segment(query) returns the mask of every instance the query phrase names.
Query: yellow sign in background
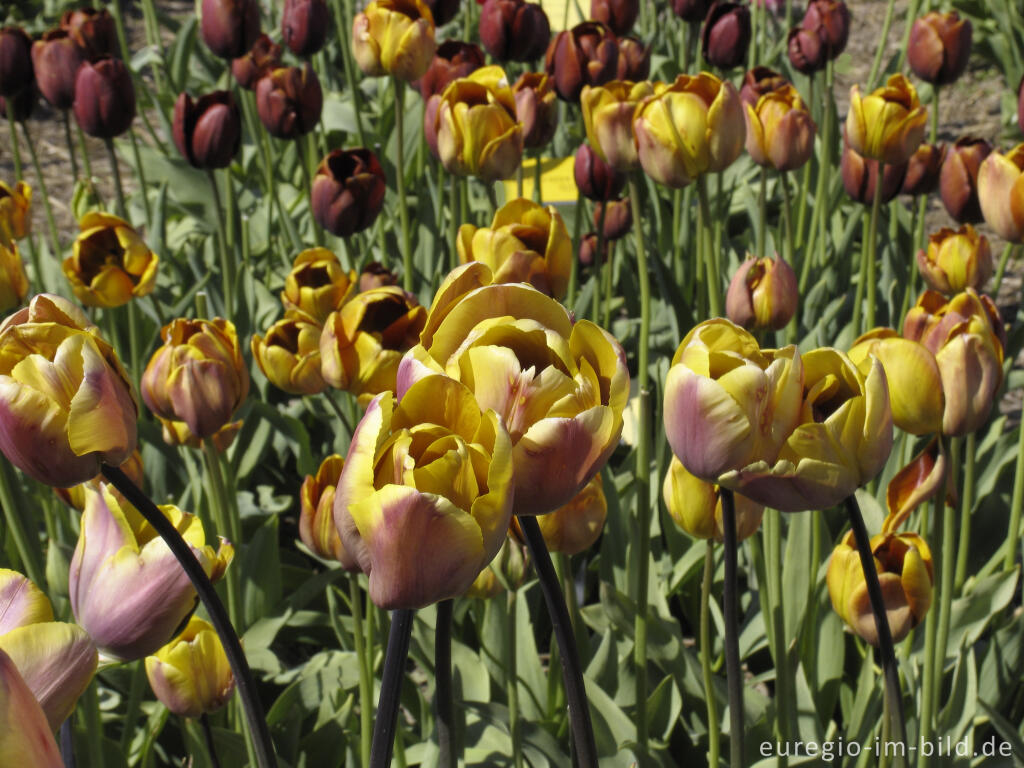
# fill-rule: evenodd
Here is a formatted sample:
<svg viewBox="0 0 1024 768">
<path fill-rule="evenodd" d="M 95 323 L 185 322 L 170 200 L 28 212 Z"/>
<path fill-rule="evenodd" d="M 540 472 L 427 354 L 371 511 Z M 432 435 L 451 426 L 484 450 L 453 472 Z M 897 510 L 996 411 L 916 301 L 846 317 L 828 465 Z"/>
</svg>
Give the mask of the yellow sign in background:
<svg viewBox="0 0 1024 768">
<path fill-rule="evenodd" d="M 534 182 L 537 162 L 541 162 L 541 199 L 544 205 L 574 205 L 579 197 L 574 177 L 574 156 L 565 158 L 524 158 L 522 162 L 523 168 L 523 197 L 533 200 Z M 512 200 L 519 196 L 517 190 L 517 181 L 513 179 L 503 181 L 505 200 Z"/>
</svg>

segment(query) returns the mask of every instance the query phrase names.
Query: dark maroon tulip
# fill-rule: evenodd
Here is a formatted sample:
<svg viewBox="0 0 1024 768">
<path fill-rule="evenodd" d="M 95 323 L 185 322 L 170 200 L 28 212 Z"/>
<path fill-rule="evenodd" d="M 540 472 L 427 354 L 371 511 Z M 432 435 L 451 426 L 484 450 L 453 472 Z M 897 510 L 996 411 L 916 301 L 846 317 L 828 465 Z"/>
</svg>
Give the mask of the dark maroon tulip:
<svg viewBox="0 0 1024 768">
<path fill-rule="evenodd" d="M 472 72 L 485 65 L 486 60 L 483 52 L 476 44 L 452 40 L 447 40 L 438 46 L 434 58 L 424 75 L 412 83 L 424 99 L 429 99 L 433 95 L 442 93 L 449 83 L 456 79 L 468 76 Z"/>
<path fill-rule="evenodd" d="M 522 74 L 513 86 L 513 93 L 515 100 L 517 121 L 522 124 L 523 144 L 524 148 L 537 148 L 547 145 L 553 137 L 558 124 L 558 105 L 551 77 L 542 73 L 526 72 Z"/>
<path fill-rule="evenodd" d="M 204 42 L 216 56 L 226 59 L 234 59 L 245 55 L 251 48 L 260 34 L 259 6 L 257 0 L 202 0 L 201 34 Z"/>
<path fill-rule="evenodd" d="M 241 124 L 240 113 L 232 95 L 229 91 L 217 91 L 201 96 L 195 103 L 187 93 L 182 93 L 175 103 L 173 121 L 173 138 L 178 149 L 193 167 L 202 169 L 223 168 L 229 166 L 239 149 L 241 136 Z"/>
<path fill-rule="evenodd" d="M 639 14 L 639 0 L 591 0 L 590 13 L 590 18 L 604 23 L 617 35 L 625 35 L 631 30 Z"/>
<path fill-rule="evenodd" d="M 925 194 L 930 194 L 938 188 L 941 168 L 946 151 L 945 144 L 934 144 L 922 143 L 909 161 L 907 173 L 902 188 L 902 193 L 915 196 Z"/>
<path fill-rule="evenodd" d="M 359 279 L 359 291 L 364 292 L 376 288 L 384 287 L 398 284 L 398 276 L 378 262 L 374 261 L 369 263 L 363 267 Z"/>
<path fill-rule="evenodd" d="M 86 60 L 85 51 L 70 35 L 65 29 L 56 28 L 44 33 L 42 38 L 34 42 L 31 53 L 37 82 L 40 91 L 46 100 L 57 109 L 64 110 L 70 109 L 73 103 L 75 82 L 78 67 Z"/>
<path fill-rule="evenodd" d="M 303 67 L 284 67 L 276 69 L 261 78 L 256 87 L 256 100 L 259 117 L 270 134 L 276 137 L 290 139 L 306 134 L 314 128 L 321 115 L 323 98 L 320 82 L 308 63 Z"/>
<path fill-rule="evenodd" d="M 788 80 L 779 73 L 765 66 L 757 66 L 745 73 L 740 92 L 741 101 L 754 107 L 761 96 L 789 84 Z"/>
<path fill-rule="evenodd" d="M 846 3 L 841 0 L 811 0 L 803 18 L 801 26 L 807 30 L 821 29 L 825 45 L 827 57 L 833 59 L 839 56 L 846 47 L 851 20 L 850 13 Z"/>
<path fill-rule="evenodd" d="M 78 122 L 84 132 L 95 137 L 106 139 L 120 135 L 129 129 L 136 113 L 136 100 L 131 76 L 123 61 L 108 56 L 93 62 L 84 62 L 77 71 L 73 109 Z"/>
<path fill-rule="evenodd" d="M 250 91 L 255 90 L 256 85 L 263 76 L 280 67 L 282 59 L 282 48 L 273 42 L 269 36 L 262 34 L 257 39 L 248 53 L 233 60 L 232 65 L 232 73 L 239 85 Z"/>
<path fill-rule="evenodd" d="M 633 222 L 630 203 L 628 198 L 610 200 L 606 203 L 599 201 L 594 204 L 593 222 L 595 229 L 599 228 L 602 209 L 607 204 L 603 231 L 605 238 L 610 241 L 620 239 L 629 233 Z"/>
<path fill-rule="evenodd" d="M 982 162 L 992 151 L 992 147 L 985 139 L 967 136 L 959 139 L 947 151 L 940 174 L 940 193 L 945 207 L 950 216 L 960 224 L 968 223 L 975 224 L 983 221 L 978 194 L 977 181 L 979 168 Z"/>
<path fill-rule="evenodd" d="M 1020 131 L 1024 132 L 1024 78 L 1023 76 L 1018 89 L 1018 126 Z"/>
<path fill-rule="evenodd" d="M 440 26 L 452 20 L 458 11 L 459 7 L 459 0 L 424 0 L 431 12 L 436 27 Z"/>
<path fill-rule="evenodd" d="M 540 5 L 519 0 L 486 0 L 480 11 L 479 30 L 481 42 L 489 54 L 500 62 L 508 61 L 529 62 L 537 59 L 546 51 L 550 38 L 550 25 L 546 14 Z"/>
<path fill-rule="evenodd" d="M 8 26 L 0 29 L 0 96 L 11 96 L 23 90 L 33 79 L 33 64 L 31 54 L 32 41 L 21 27 Z"/>
<path fill-rule="evenodd" d="M 631 36 L 623 36 L 618 39 L 619 56 L 616 79 L 636 82 L 647 80 L 650 72 L 651 47 L 643 44 L 638 38 Z"/>
<path fill-rule="evenodd" d="M 325 0 L 285 0 L 281 22 L 282 38 L 285 44 L 298 56 L 307 57 L 321 50 L 325 42 L 330 18 Z"/>
<path fill-rule="evenodd" d="M 698 22 L 704 19 L 711 4 L 711 0 L 673 0 L 672 5 L 673 11 L 677 17 L 689 22 Z"/>
<path fill-rule="evenodd" d="M 968 19 L 962 19 L 955 11 L 947 13 L 930 12 L 915 21 L 911 29 L 907 51 L 907 60 L 913 72 L 924 81 L 937 85 L 948 85 L 960 77 L 966 69 L 972 45 L 972 25 Z"/>
<path fill-rule="evenodd" d="M 7 106 L 10 102 L 12 109 L 13 117 L 16 122 L 25 122 L 30 117 L 35 105 L 37 94 L 35 83 L 30 82 L 26 87 L 10 96 L 0 97 L 0 116 L 8 118 Z"/>
<path fill-rule="evenodd" d="M 702 29 L 702 50 L 704 57 L 712 66 L 722 69 L 730 69 L 743 64 L 746 60 L 751 37 L 751 23 L 749 7 L 736 2 L 715 1 L 709 10 Z"/>
<path fill-rule="evenodd" d="M 622 191 L 626 182 L 626 177 L 621 173 L 615 170 L 597 155 L 595 151 L 587 144 L 581 144 L 575 155 L 574 166 L 574 176 L 577 187 L 582 194 L 590 200 L 599 201 L 607 200 L 618 196 Z"/>
<path fill-rule="evenodd" d="M 359 148 L 348 150 L 334 150 L 323 159 L 312 182 L 311 201 L 314 217 L 323 228 L 340 237 L 346 237 L 365 229 L 372 224 L 382 209 L 386 186 L 385 174 L 376 156 L 368 149 Z"/>
<path fill-rule="evenodd" d="M 607 26 L 600 22 L 588 21 L 560 33 L 552 39 L 546 53 L 545 62 L 546 72 L 554 77 L 556 94 L 565 101 L 577 102 L 584 85 L 596 86 L 605 84 L 617 76 L 619 51 L 616 38 Z"/>
<path fill-rule="evenodd" d="M 116 25 L 114 19 L 106 9 L 83 8 L 65 12 L 60 19 L 60 27 L 67 30 L 69 34 L 83 49 L 90 62 L 106 56 L 119 56 L 119 45 L 116 33 Z"/>
<path fill-rule="evenodd" d="M 840 169 L 843 185 L 848 195 L 856 201 L 866 205 L 872 204 L 876 188 L 878 175 L 878 162 L 872 159 L 865 158 L 852 149 L 846 141 L 844 135 L 844 147 L 841 160 Z M 882 191 L 882 202 L 889 202 L 900 192 L 907 170 L 907 162 L 897 165 L 886 164 L 884 172 Z"/>
<path fill-rule="evenodd" d="M 811 75 L 824 69 L 828 60 L 828 47 L 823 28 L 806 29 L 802 27 L 795 27 L 789 31 L 787 51 L 790 62 L 795 69 L 806 75 Z"/>
<path fill-rule="evenodd" d="M 598 237 L 596 232 L 588 232 L 581 238 L 578 254 L 580 264 L 584 266 L 590 266 L 595 263 L 598 246 Z M 604 263 L 607 259 L 608 253 L 608 242 L 606 239 L 602 244 L 601 256 L 600 263 Z"/>
</svg>

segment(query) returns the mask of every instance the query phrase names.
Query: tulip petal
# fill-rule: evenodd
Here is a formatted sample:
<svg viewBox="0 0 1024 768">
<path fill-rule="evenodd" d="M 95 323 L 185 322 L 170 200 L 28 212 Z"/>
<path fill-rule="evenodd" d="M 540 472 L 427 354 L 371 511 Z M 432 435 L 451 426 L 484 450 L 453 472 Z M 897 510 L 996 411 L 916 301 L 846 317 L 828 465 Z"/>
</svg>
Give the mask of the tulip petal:
<svg viewBox="0 0 1024 768">
<path fill-rule="evenodd" d="M 18 627 L 32 624 L 53 621 L 52 607 L 45 593 L 23 575 L 13 570 L 0 569 L 0 637 Z"/>
<path fill-rule="evenodd" d="M 30 766 L 34 768 L 63 768 L 64 764 L 43 711 L 19 673 L 17 667 L 7 654 L 0 650 L 0 766 Z"/>
</svg>

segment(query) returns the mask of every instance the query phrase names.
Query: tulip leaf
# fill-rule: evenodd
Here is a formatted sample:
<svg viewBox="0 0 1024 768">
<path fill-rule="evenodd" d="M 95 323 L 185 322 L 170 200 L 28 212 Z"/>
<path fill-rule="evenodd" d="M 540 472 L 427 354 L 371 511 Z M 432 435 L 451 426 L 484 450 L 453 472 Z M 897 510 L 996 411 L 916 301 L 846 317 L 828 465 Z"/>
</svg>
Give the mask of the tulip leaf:
<svg viewBox="0 0 1024 768">
<path fill-rule="evenodd" d="M 1001 738 L 1009 745 L 1011 754 L 1017 756 L 1024 755 L 1024 737 L 1019 727 L 1015 728 L 1000 712 L 997 708 L 989 704 L 984 699 L 978 698 L 977 703 L 989 718 L 993 727 Z M 1003 745 L 996 745 L 994 737 L 981 744 L 977 745 L 976 750 L 983 754 L 992 756 L 996 753 L 1003 755 L 997 748 Z M 994 751 L 987 753 L 986 746 Z"/>
<path fill-rule="evenodd" d="M 949 640 L 947 646 L 947 659 L 957 657 L 961 646 L 970 646 L 979 640 L 989 623 L 998 616 L 1009 603 L 1015 593 L 1019 572 L 1019 566 L 1010 572 L 994 574 L 979 581 L 963 596 L 953 601 L 950 628 Z"/>
<path fill-rule="evenodd" d="M 242 551 L 240 564 L 242 573 L 243 601 L 247 625 L 251 624 L 268 613 L 281 599 L 280 565 L 278 539 L 278 519 L 276 515 L 271 515 L 252 537 Z"/>
<path fill-rule="evenodd" d="M 822 513 L 814 511 L 791 514 L 783 516 L 789 527 L 785 535 L 784 558 L 782 564 L 782 592 L 781 598 L 784 620 L 784 638 L 787 645 L 796 638 L 800 624 L 809 604 L 806 598 L 812 585 L 812 578 L 818 575 L 810 573 L 808 565 L 811 561 L 812 535 L 813 516 Z"/>
<path fill-rule="evenodd" d="M 170 70 L 170 78 L 176 89 L 180 91 L 185 90 L 190 60 L 195 44 L 198 26 L 198 16 L 193 14 L 187 17 L 178 32 L 172 47 Z"/>
<path fill-rule="evenodd" d="M 964 648 L 960 654 L 954 669 L 952 686 L 937 717 L 937 733 L 948 734 L 955 742 L 966 736 L 970 740 L 977 698 L 977 673 L 973 648 Z"/>
<path fill-rule="evenodd" d="M 979 690 L 984 691 L 987 701 L 994 707 L 1001 710 L 1016 694 L 1016 687 L 1024 676 L 1024 611 L 1016 615 L 1013 620 L 1002 627 L 993 634 L 990 642 L 985 650 L 979 675 Z"/>
<path fill-rule="evenodd" d="M 682 709 L 682 699 L 672 677 L 664 677 L 651 694 L 645 706 L 644 715 L 647 721 L 650 732 L 658 735 L 663 739 L 668 739 L 674 727 Z"/>
<path fill-rule="evenodd" d="M 254 413 L 270 422 L 277 430 L 277 435 L 285 439 L 291 446 L 297 462 L 297 471 L 300 476 L 315 474 L 317 465 L 313 458 L 309 434 L 301 422 L 297 419 L 282 413 L 276 408 L 260 400 L 251 400 Z"/>
</svg>

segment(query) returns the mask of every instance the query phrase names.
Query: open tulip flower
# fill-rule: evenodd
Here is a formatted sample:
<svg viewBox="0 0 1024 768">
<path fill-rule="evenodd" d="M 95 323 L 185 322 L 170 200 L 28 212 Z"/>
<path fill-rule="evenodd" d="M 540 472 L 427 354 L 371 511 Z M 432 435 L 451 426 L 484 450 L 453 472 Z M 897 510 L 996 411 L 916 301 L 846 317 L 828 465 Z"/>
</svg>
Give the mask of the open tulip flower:
<svg viewBox="0 0 1024 768">
<path fill-rule="evenodd" d="M 895 74 L 889 78 L 886 85 L 863 97 L 857 84 L 851 88 L 849 110 L 846 122 L 846 136 L 852 148 L 863 156 L 888 165 L 906 163 L 915 152 L 923 139 L 927 115 L 912 84 L 902 74 Z"/>
<path fill-rule="evenodd" d="M 599 21 L 586 21 L 568 30 L 564 30 L 551 39 L 545 57 L 545 70 L 554 80 L 556 93 L 562 100 L 572 103 L 577 101 L 585 85 L 600 85 L 614 79 L 618 71 L 619 48 L 614 34 L 609 27 Z"/>
<path fill-rule="evenodd" d="M 43 711 L 12 659 L 0 648 L 0 764 L 13 766 L 20 765 L 36 768 L 62 768 L 65 764 Z"/>
<path fill-rule="evenodd" d="M 212 625 L 193 615 L 182 632 L 169 643 L 145 659 L 146 674 L 155 695 L 169 710 L 180 717 L 196 718 L 215 711 L 228 702 L 234 692 L 235 682 L 226 654 L 219 638 Z"/>
<path fill-rule="evenodd" d="M 967 288 L 981 290 L 992 275 L 994 266 L 988 239 L 968 223 L 955 230 L 945 227 L 929 236 L 927 250 L 919 250 L 916 259 L 918 268 L 926 283 L 933 289 L 947 295 L 963 291 Z"/>
<path fill-rule="evenodd" d="M 64 260 L 62 267 L 76 298 L 85 305 L 105 308 L 122 306 L 134 298 L 149 294 L 155 286 L 159 258 L 152 252 L 139 235 L 126 221 L 114 215 L 93 211 L 84 215 L 79 223 L 81 232 L 74 242 L 72 254 Z"/>
<path fill-rule="evenodd" d="M 104 485 L 99 491 L 89 489 L 81 523 L 81 531 L 70 567 L 69 590 L 71 607 L 76 620 L 89 634 L 103 655 L 118 660 L 133 660 L 152 654 L 167 642 L 196 605 L 197 595 L 188 577 L 167 545 L 134 507 L 122 502 Z M 233 546 L 222 539 L 217 549 L 207 544 L 200 519 L 169 504 L 159 508 L 183 537 L 211 581 L 220 579 L 233 557 Z"/>
<path fill-rule="evenodd" d="M 670 515 L 678 527 L 697 539 L 713 539 L 719 542 L 724 540 L 722 517 L 721 489 L 718 485 L 698 478 L 688 472 L 680 460 L 673 455 L 662 486 L 663 500 Z M 764 506 L 741 495 L 735 495 L 737 541 L 742 541 L 755 533 L 760 526 L 764 510 Z"/>
<path fill-rule="evenodd" d="M 325 322 L 330 313 L 339 308 L 352 296 L 356 287 L 356 275 L 354 270 L 345 273 L 336 254 L 326 248 L 318 247 L 304 250 L 295 257 L 292 268 L 285 279 L 285 286 L 280 295 L 285 310 L 301 312 L 321 324 Z"/>
<path fill-rule="evenodd" d="M 316 555 L 322 559 L 338 561 L 345 570 L 358 571 L 359 567 L 353 556 L 349 554 L 342 543 L 337 529 L 334 524 L 333 511 L 336 486 L 344 465 L 344 457 L 333 453 L 322 462 L 315 475 L 306 476 L 300 490 L 300 508 L 299 531 L 301 541 Z"/>
<path fill-rule="evenodd" d="M 806 106 L 793 86 L 785 84 L 760 96 L 755 103 L 746 105 L 746 147 L 753 160 L 760 165 L 772 167 L 780 171 L 793 170 L 800 167 L 810 158 L 814 148 L 815 125 Z"/>
<path fill-rule="evenodd" d="M 425 377 L 408 388 L 398 401 L 389 391 L 374 397 L 355 431 L 335 492 L 334 517 L 343 543 L 369 578 L 369 595 L 376 604 L 384 609 L 417 608 L 465 593 L 483 568 L 495 557 L 505 539 L 511 517 L 514 492 L 511 441 L 497 412 L 481 409 L 469 388 L 458 381 L 441 375 Z"/>
<path fill-rule="evenodd" d="M 598 155 L 618 172 L 629 172 L 639 167 L 633 123 L 633 117 L 640 102 L 654 93 L 654 87 L 648 82 L 633 83 L 627 81 L 615 80 L 600 86 L 584 86 L 580 99 L 588 141 Z"/>
<path fill-rule="evenodd" d="M 1000 237 L 1012 242 L 1024 242 L 1024 142 L 1004 155 L 997 152 L 990 153 L 979 166 L 977 184 L 981 210 L 985 220 Z"/>
<path fill-rule="evenodd" d="M 496 411 L 512 438 L 515 469 L 515 514 L 535 515 L 549 512 L 569 502 L 603 466 L 620 440 L 629 384 L 623 349 L 611 335 L 586 319 L 573 323 L 565 307 L 527 284 L 492 284 L 493 274 L 485 264 L 474 262 L 455 269 L 438 290 L 418 345 L 408 352 L 399 369 L 397 393 L 401 396 L 420 378 L 443 373 L 466 383 L 483 408 Z"/>
<path fill-rule="evenodd" d="M 0 180 L 0 243 L 9 242 L 23 238 L 29 233 L 31 225 L 30 207 L 32 194 L 31 187 L 22 181 L 18 181 L 13 187 Z"/>
<path fill-rule="evenodd" d="M 421 0 L 373 0 L 354 18 L 352 33 L 352 51 L 356 62 L 364 74 L 371 76 L 390 75 L 410 83 L 423 76 L 430 65 L 436 49 L 434 20 L 428 6 Z"/>
<path fill-rule="evenodd" d="M 253 356 L 262 372 L 274 386 L 290 394 L 311 395 L 323 391 L 327 386 L 321 374 L 321 357 L 320 348 L 321 326 L 302 313 L 290 312 L 282 319 L 274 323 L 267 331 L 265 337 L 255 334 L 251 341 Z"/>
</svg>

